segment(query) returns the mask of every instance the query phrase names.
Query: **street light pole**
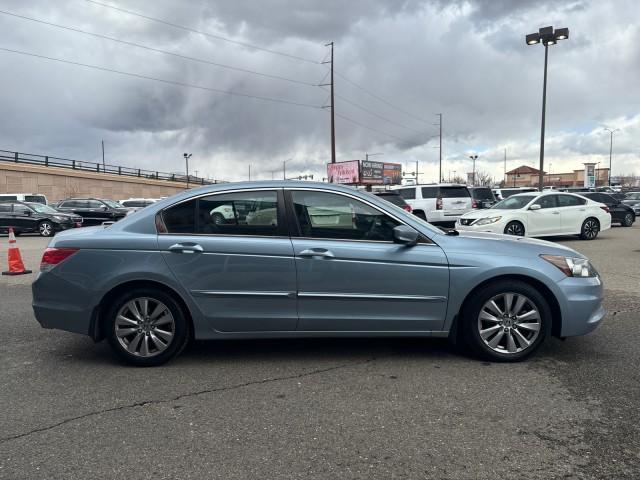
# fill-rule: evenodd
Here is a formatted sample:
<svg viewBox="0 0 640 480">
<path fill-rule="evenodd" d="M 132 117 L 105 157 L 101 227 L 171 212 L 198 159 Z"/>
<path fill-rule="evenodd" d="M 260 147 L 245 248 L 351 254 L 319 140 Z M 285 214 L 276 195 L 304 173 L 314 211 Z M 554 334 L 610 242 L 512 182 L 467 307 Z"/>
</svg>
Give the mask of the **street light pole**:
<svg viewBox="0 0 640 480">
<path fill-rule="evenodd" d="M 556 44 L 558 40 L 569 39 L 569 29 L 565 28 L 553 29 L 553 26 L 540 28 L 537 33 L 527 34 L 525 38 L 527 45 L 533 45 L 542 42 L 545 50 L 543 86 L 542 112 L 541 127 L 540 150 L 540 159 L 538 185 L 540 191 L 542 191 L 544 186 L 544 179 L 543 175 L 544 165 L 544 149 L 545 131 L 546 109 L 547 70 L 548 56 L 548 46 Z"/>
<path fill-rule="evenodd" d="M 604 130 L 609 132 L 610 134 L 610 144 L 609 167 L 608 182 L 608 186 L 611 187 L 611 183 L 612 161 L 612 152 L 613 136 L 614 132 L 619 131 L 619 129 L 614 129 L 604 128 Z"/>
<path fill-rule="evenodd" d="M 193 155 L 190 153 L 184 153 L 183 155 L 185 160 L 186 166 L 186 179 L 187 185 L 186 187 L 188 190 L 189 186 L 189 166 L 188 162 L 189 158 Z"/>
<path fill-rule="evenodd" d="M 283 179 L 286 180 L 286 163 L 290 161 L 291 159 L 292 158 L 283 161 Z"/>
<path fill-rule="evenodd" d="M 475 154 L 468 157 L 473 160 L 472 177 L 472 186 L 476 187 L 476 167 L 475 167 L 478 156 L 479 155 Z"/>
</svg>

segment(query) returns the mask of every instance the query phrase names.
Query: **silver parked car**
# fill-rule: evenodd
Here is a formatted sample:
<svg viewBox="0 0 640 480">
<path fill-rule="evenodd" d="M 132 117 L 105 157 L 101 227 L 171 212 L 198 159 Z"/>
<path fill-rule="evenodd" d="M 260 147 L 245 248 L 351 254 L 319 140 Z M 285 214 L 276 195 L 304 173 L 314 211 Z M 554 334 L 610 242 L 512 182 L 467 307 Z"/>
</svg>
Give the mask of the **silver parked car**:
<svg viewBox="0 0 640 480">
<path fill-rule="evenodd" d="M 448 337 L 465 342 L 474 352 L 486 358 L 501 361 L 521 360 L 535 351 L 549 335 L 563 337 L 587 334 L 603 319 L 601 278 L 586 258 L 574 250 L 545 241 L 476 232 L 444 232 L 388 202 L 347 187 L 307 182 L 274 181 L 206 186 L 162 200 L 114 224 L 64 232 L 53 238 L 42 259 L 41 271 L 33 285 L 33 308 L 40 325 L 89 335 L 96 340 L 106 338 L 120 358 L 137 365 L 158 365 L 177 355 L 192 337 L 199 339 L 287 337 L 390 336 Z M 230 207 L 234 214 L 213 220 L 211 212 Z"/>
</svg>

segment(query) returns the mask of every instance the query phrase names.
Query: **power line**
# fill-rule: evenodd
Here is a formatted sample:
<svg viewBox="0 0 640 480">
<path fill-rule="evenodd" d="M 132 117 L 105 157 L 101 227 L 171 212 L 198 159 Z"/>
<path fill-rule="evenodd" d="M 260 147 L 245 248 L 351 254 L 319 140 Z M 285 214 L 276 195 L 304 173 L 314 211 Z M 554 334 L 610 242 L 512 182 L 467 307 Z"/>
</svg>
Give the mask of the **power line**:
<svg viewBox="0 0 640 480">
<path fill-rule="evenodd" d="M 129 10 L 110 4 L 104 3 L 94 0 L 84 0 L 87 2 L 103 7 L 112 9 L 124 13 L 162 24 L 193 33 L 199 34 L 214 39 L 223 41 L 248 48 L 305 62 L 315 64 L 320 62 L 292 54 L 280 51 L 270 49 L 231 39 L 220 35 L 202 31 L 197 29 L 181 25 L 161 19 L 153 17 Z"/>
<path fill-rule="evenodd" d="M 395 135 L 370 127 L 342 114 L 336 113 L 334 115 L 360 127 L 374 132 L 380 134 L 393 138 L 400 141 L 404 141 L 407 140 Z"/>
<path fill-rule="evenodd" d="M 385 104 L 406 115 L 414 119 L 430 125 L 430 122 L 403 109 L 390 102 L 364 87 L 353 81 L 338 71 L 335 71 L 335 74 L 355 87 L 366 93 L 370 96 Z"/>
<path fill-rule="evenodd" d="M 210 87 L 154 77 L 146 75 L 114 69 L 106 67 L 78 62 L 27 52 L 0 47 L 0 51 L 2 51 L 63 63 L 117 74 L 142 79 L 150 80 L 166 84 L 191 88 L 235 96 L 260 100 L 271 102 L 316 109 L 321 109 L 321 106 L 275 98 L 225 90 Z"/>
<path fill-rule="evenodd" d="M 312 87 L 316 87 L 316 84 L 282 76 L 264 73 L 252 70 L 211 61 L 204 59 L 189 56 L 145 45 L 97 33 L 86 31 L 78 28 L 66 26 L 2 10 L 0 10 L 0 14 L 6 15 L 30 21 L 65 30 L 115 42 L 126 45 L 168 55 L 186 60 L 192 61 L 232 70 L 277 80 L 285 81 Z"/>
</svg>

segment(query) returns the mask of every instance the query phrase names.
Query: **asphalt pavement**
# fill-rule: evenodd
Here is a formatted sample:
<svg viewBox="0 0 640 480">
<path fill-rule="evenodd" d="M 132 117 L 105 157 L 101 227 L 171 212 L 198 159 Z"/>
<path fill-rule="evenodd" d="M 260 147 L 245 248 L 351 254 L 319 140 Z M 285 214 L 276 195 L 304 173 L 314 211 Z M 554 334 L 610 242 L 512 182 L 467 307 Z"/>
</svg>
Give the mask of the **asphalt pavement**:
<svg viewBox="0 0 640 480">
<path fill-rule="evenodd" d="M 601 327 L 588 336 L 561 340 L 551 339 L 532 360 L 515 364 L 488 363 L 468 357 L 441 340 L 401 339 L 347 339 L 196 342 L 174 361 L 158 369 L 126 367 L 115 360 L 105 342 L 97 344 L 82 336 L 40 328 L 32 315 L 30 284 L 35 275 L 0 277 L 0 479 L 88 479 L 315 478 L 552 479 L 640 479 L 640 313 L 640 227 L 614 228 L 590 243 L 566 237 L 554 239 L 589 256 L 605 279 L 607 316 Z M 47 239 L 22 235 L 18 241 L 28 268 L 36 269 Z M 5 257 L 6 237 L 1 237 L 0 250 Z"/>
</svg>

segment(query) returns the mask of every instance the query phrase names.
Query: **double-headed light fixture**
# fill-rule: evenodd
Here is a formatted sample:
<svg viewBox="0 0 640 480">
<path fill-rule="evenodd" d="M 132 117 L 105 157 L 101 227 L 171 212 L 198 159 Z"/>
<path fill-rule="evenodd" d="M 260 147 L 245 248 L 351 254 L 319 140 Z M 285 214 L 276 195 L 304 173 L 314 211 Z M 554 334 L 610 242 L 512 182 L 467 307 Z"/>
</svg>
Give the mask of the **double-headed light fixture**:
<svg viewBox="0 0 640 480">
<path fill-rule="evenodd" d="M 539 190 L 542 191 L 544 184 L 543 172 L 544 164 L 544 146 L 545 126 L 546 104 L 547 67 L 548 51 L 548 46 L 554 45 L 560 40 L 564 40 L 569 38 L 569 28 L 559 28 L 554 30 L 552 26 L 540 28 L 538 32 L 526 35 L 526 41 L 527 45 L 534 45 L 540 43 L 544 44 L 545 50 L 543 93 L 540 152 L 539 181 Z"/>
</svg>

